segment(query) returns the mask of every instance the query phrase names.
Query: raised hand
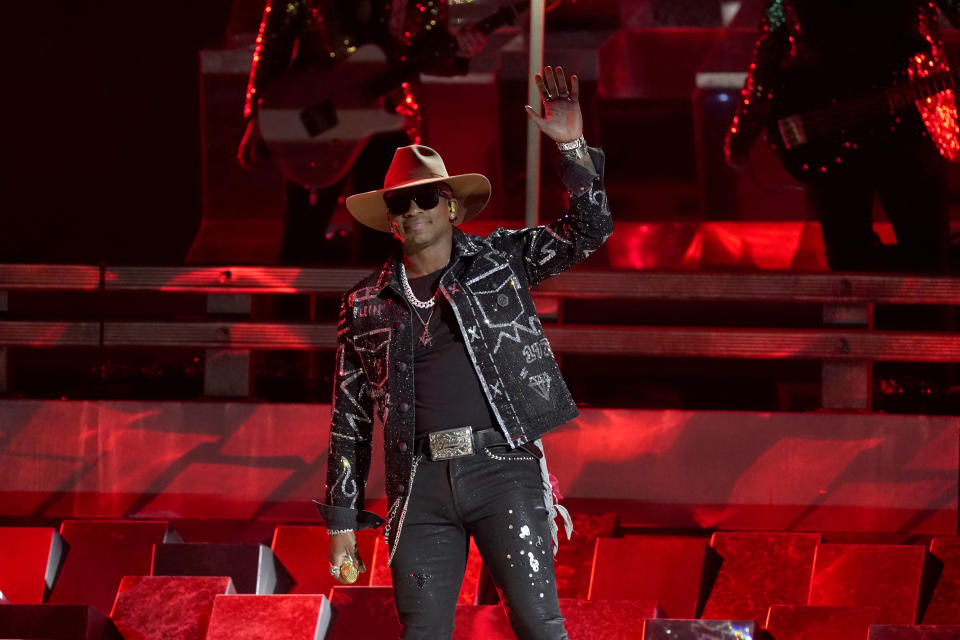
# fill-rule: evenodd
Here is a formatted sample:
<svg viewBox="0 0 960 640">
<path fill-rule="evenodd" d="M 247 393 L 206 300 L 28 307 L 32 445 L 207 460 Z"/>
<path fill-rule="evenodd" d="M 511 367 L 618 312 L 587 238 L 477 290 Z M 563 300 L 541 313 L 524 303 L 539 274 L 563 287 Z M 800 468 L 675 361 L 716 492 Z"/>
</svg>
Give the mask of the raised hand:
<svg viewBox="0 0 960 640">
<path fill-rule="evenodd" d="M 529 105 L 525 105 L 527 115 L 545 135 L 557 142 L 568 142 L 579 138 L 583 132 L 583 123 L 579 100 L 579 81 L 576 75 L 570 76 L 569 89 L 563 68 L 546 66 L 542 74 L 535 74 L 535 81 L 543 103 L 544 115 L 540 117 L 539 112 Z"/>
</svg>

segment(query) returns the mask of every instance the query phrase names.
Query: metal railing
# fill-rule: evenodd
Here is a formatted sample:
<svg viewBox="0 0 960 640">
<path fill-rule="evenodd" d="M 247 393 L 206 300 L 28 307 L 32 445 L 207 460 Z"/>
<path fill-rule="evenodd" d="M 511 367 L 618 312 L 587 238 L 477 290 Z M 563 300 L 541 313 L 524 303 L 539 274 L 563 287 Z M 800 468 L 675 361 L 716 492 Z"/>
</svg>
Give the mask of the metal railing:
<svg viewBox="0 0 960 640">
<path fill-rule="evenodd" d="M 554 351 L 561 354 L 575 354 L 752 359 L 802 359 L 822 361 L 822 407 L 869 410 L 872 392 L 871 364 L 877 361 L 960 362 L 960 335 L 949 332 L 878 331 L 872 328 L 873 305 L 952 305 L 960 301 L 960 278 L 931 276 L 815 273 L 606 272 L 573 270 L 545 282 L 535 294 L 539 301 L 552 300 L 562 308 L 563 300 L 590 299 L 654 301 L 807 303 L 822 304 L 824 328 L 810 329 L 704 327 L 700 326 L 638 326 L 550 323 L 543 325 Z M 236 369 L 250 366 L 250 351 L 286 349 L 326 350 L 336 348 L 336 326 L 332 323 L 256 323 L 249 319 L 253 295 L 291 293 L 337 296 L 369 273 L 369 269 L 329 269 L 258 267 L 105 267 L 71 265 L 0 265 L 0 311 L 5 310 L 7 291 L 152 292 L 206 294 L 208 310 L 220 316 L 209 321 L 0 321 L 0 369 L 5 369 L 5 347 L 190 347 L 206 349 L 205 391 L 212 395 L 247 396 L 249 377 Z M 238 319 L 223 321 L 223 314 L 235 314 Z M 0 385 L 5 385 L 5 373 L 0 372 Z"/>
</svg>

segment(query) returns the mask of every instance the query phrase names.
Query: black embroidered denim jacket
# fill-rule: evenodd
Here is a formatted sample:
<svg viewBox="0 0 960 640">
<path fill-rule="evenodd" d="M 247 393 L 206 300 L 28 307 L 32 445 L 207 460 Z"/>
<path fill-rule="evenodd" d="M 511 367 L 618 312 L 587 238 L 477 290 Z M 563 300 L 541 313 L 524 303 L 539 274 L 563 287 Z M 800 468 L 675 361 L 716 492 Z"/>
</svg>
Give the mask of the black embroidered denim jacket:
<svg viewBox="0 0 960 640">
<path fill-rule="evenodd" d="M 529 288 L 581 262 L 599 247 L 612 232 L 612 220 L 603 186 L 603 152 L 590 148 L 598 176 L 573 163 L 562 163 L 562 178 L 570 193 L 570 209 L 563 217 L 547 225 L 517 230 L 498 229 L 485 238 L 455 230 L 451 261 L 440 280 L 440 291 L 453 309 L 470 357 L 500 428 L 512 446 L 538 440 L 544 433 L 578 416 L 578 410 L 563 379 L 539 320 Z M 363 510 L 370 462 L 375 409 L 383 425 L 388 505 L 385 538 L 393 551 L 402 526 L 406 504 L 419 461 L 414 455 L 414 317 L 401 289 L 396 258 L 391 258 L 383 267 L 345 294 L 340 310 L 326 494 L 316 505 L 329 529 L 360 529 L 380 526 L 384 522 L 379 516 Z"/>
</svg>

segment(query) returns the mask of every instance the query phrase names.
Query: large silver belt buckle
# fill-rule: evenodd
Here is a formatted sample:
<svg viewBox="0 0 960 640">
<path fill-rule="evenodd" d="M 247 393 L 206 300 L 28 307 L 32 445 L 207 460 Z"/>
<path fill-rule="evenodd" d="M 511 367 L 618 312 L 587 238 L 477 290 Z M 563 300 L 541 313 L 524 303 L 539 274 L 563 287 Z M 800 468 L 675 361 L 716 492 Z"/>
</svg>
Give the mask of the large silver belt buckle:
<svg viewBox="0 0 960 640">
<path fill-rule="evenodd" d="M 434 461 L 444 460 L 474 454 L 473 446 L 472 427 L 463 427 L 433 432 L 428 433 L 430 458 Z"/>
</svg>

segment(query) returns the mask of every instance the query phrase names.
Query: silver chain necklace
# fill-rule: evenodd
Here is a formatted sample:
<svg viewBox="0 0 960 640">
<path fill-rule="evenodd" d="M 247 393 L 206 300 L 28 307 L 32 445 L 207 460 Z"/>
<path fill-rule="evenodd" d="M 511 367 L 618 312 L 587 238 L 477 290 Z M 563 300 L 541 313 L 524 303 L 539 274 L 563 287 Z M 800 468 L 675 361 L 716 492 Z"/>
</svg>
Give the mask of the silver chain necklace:
<svg viewBox="0 0 960 640">
<path fill-rule="evenodd" d="M 418 299 L 411 288 L 404 265 L 401 261 L 400 266 L 400 272 L 401 280 L 405 295 L 408 300 L 413 307 L 413 311 L 423 327 L 422 332 L 418 340 L 420 344 L 426 347 L 432 343 L 433 337 L 429 329 L 429 325 L 436 309 L 436 301 L 439 288 L 429 300 L 425 302 Z M 425 321 L 421 315 L 417 309 L 431 309 Z"/>
<path fill-rule="evenodd" d="M 431 309 L 436 303 L 436 293 L 427 301 L 420 301 L 415 295 L 411 287 L 406 274 L 405 266 L 401 261 L 400 266 L 400 273 L 402 286 L 405 294 L 408 300 L 414 307 L 422 309 Z"/>
</svg>

